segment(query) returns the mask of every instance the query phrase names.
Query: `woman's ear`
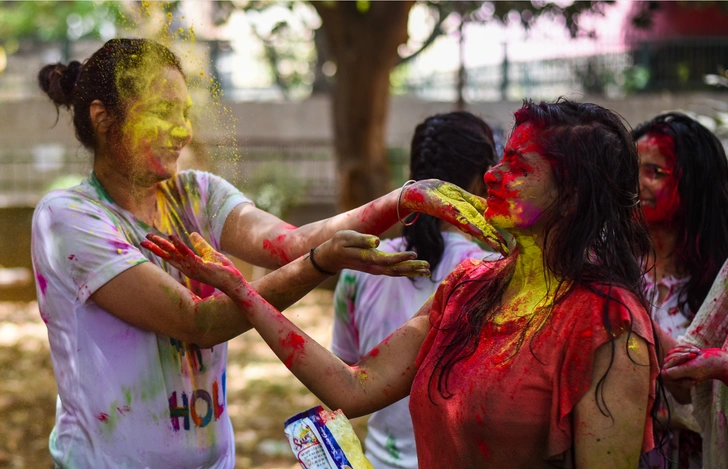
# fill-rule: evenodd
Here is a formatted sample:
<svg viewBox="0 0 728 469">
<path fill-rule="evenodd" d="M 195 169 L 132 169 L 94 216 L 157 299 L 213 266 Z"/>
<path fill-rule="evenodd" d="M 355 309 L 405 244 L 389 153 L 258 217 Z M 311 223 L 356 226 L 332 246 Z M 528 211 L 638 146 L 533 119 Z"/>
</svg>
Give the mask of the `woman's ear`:
<svg viewBox="0 0 728 469">
<path fill-rule="evenodd" d="M 91 104 L 89 110 L 90 117 L 95 133 L 96 137 L 105 136 L 111 123 L 111 118 L 104 104 L 99 100 L 94 100 Z"/>
</svg>

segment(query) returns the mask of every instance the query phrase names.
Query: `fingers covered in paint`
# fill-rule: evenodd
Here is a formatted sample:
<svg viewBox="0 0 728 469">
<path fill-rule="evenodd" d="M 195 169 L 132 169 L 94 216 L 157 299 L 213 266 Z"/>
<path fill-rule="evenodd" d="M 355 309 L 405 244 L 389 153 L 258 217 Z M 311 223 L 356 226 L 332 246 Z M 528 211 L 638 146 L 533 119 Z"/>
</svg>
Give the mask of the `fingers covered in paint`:
<svg viewBox="0 0 728 469">
<path fill-rule="evenodd" d="M 417 212 L 425 213 L 444 220 L 457 227 L 462 231 L 481 240 L 503 255 L 507 255 L 509 251 L 507 244 L 498 231 L 484 220 L 483 213 L 486 208 L 485 200 L 468 192 L 453 184 L 435 179 L 429 179 L 420 181 L 404 188 L 401 200 L 406 213 Z"/>
<path fill-rule="evenodd" d="M 355 270 L 378 275 L 403 276 L 430 276 L 429 265 L 426 261 L 416 260 L 416 253 L 410 251 L 394 253 L 388 253 L 376 249 L 380 241 L 376 236 L 364 234 L 349 230 L 338 231 L 329 241 L 324 243 L 316 249 L 316 261 L 323 268 L 329 271 L 337 272 L 343 269 Z"/>
<path fill-rule="evenodd" d="M 198 281 L 215 287 L 223 291 L 238 286 L 241 282 L 245 283 L 243 276 L 229 259 L 214 249 L 198 233 L 191 233 L 190 239 L 194 246 L 203 256 L 199 256 L 175 235 L 170 236 L 169 241 L 159 236 L 152 234 L 147 234 L 147 241 L 143 242 L 143 246 L 168 262 L 188 277 Z"/>
<path fill-rule="evenodd" d="M 725 382 L 728 381 L 728 352 L 718 348 L 702 349 L 687 345 L 683 345 L 671 350 L 667 355 L 662 373 L 663 377 L 670 380 L 690 380 L 697 383 L 712 379 L 717 379 Z"/>
</svg>

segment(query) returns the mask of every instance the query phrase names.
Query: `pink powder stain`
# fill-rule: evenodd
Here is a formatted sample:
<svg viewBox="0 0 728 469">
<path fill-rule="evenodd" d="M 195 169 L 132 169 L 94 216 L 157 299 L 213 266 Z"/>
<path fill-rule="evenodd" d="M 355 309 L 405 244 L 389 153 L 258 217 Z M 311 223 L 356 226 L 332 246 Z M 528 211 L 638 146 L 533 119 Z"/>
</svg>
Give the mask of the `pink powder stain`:
<svg viewBox="0 0 728 469">
<path fill-rule="evenodd" d="M 121 407 L 117 407 L 117 411 L 122 415 L 123 415 L 126 413 L 131 411 L 130 407 L 127 405 L 125 405 Z"/>
<path fill-rule="evenodd" d="M 100 413 L 95 417 L 100 421 L 106 423 L 109 419 L 109 415 L 106 413 L 102 413 L 104 412 Z"/>
<path fill-rule="evenodd" d="M 283 234 L 278 236 L 272 241 L 267 239 L 263 241 L 263 248 L 279 261 L 283 264 L 287 264 L 290 260 L 283 247 L 283 242 L 287 235 Z"/>
<path fill-rule="evenodd" d="M 68 257 L 68 260 L 74 260 L 75 256 L 76 255 L 72 254 Z"/>
<path fill-rule="evenodd" d="M 305 353 L 304 348 L 306 341 L 302 336 L 292 331 L 288 333 L 285 339 L 281 339 L 280 342 L 281 346 L 287 349 L 290 349 L 291 351 L 284 363 L 286 367 L 290 369 L 297 354 Z"/>
<path fill-rule="evenodd" d="M 43 296 L 45 296 L 47 287 L 47 281 L 45 277 L 41 274 L 37 273 L 39 274 L 36 274 L 36 280 L 39 287 Z"/>
<path fill-rule="evenodd" d="M 39 310 L 39 311 L 41 318 L 45 324 L 48 324 L 49 320 L 49 318 L 47 314 L 46 314 L 41 310 Z"/>
<path fill-rule="evenodd" d="M 108 240 L 108 243 L 115 249 L 120 250 L 124 252 L 130 249 L 132 246 L 127 243 L 122 242 L 114 240 Z"/>
</svg>

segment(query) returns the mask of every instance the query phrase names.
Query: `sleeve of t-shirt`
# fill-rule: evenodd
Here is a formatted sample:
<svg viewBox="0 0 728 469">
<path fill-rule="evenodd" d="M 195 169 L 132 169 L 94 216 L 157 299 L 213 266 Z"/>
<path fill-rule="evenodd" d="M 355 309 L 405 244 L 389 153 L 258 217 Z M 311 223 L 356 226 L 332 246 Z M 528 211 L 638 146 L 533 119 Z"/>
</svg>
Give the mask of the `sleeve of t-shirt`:
<svg viewBox="0 0 728 469">
<path fill-rule="evenodd" d="M 563 360 L 555 374 L 549 434 L 549 456 L 558 456 L 573 446 L 573 412 L 575 407 L 588 391 L 591 383 L 595 352 L 601 346 L 629 331 L 645 340 L 649 348 L 650 363 L 642 364 L 650 366 L 650 377 L 651 381 L 645 433 L 643 437 L 643 453 L 653 448 L 652 425 L 649 413 L 655 398 L 655 381 L 659 372 L 655 351 L 652 327 L 648 314 L 635 296 L 624 289 L 613 287 L 611 293 L 613 300 L 609 301 L 607 317 L 611 331 L 604 324 L 606 299 L 592 292 L 580 292 L 578 299 L 570 302 L 576 311 L 566 317 L 573 318 L 572 327 L 563 327 L 564 336 L 561 343 L 568 344 L 564 349 Z M 617 402 L 607 402 L 607 406 L 619 406 Z"/>
<path fill-rule="evenodd" d="M 431 328 L 422 344 L 417 358 L 415 362 L 415 367 L 419 368 L 429 353 L 434 343 L 445 314 L 445 310 L 448 305 L 449 301 L 463 301 L 459 296 L 451 298 L 451 295 L 462 279 L 468 275 L 473 270 L 482 265 L 482 262 L 472 259 L 467 259 L 458 265 L 440 284 L 434 295 L 429 317 Z"/>
<path fill-rule="evenodd" d="M 209 230 L 209 242 L 217 250 L 221 250 L 220 241 L 225 221 L 233 209 L 243 203 L 252 203 L 252 201 L 225 179 L 211 173 L 200 171 L 191 170 L 178 173 L 178 182 L 181 186 L 181 192 L 189 199 L 188 204 L 194 212 L 197 204 L 202 205 Z"/>
<path fill-rule="evenodd" d="M 119 274 L 132 267 L 148 260 L 138 249 L 127 240 L 113 214 L 96 202 L 68 191 L 59 191 L 47 195 L 38 206 L 34 214 L 33 231 L 34 252 L 47 273 L 51 272 L 76 294 L 76 298 L 83 303 L 102 286 Z"/>
<path fill-rule="evenodd" d="M 336 286 L 334 294 L 334 317 L 331 349 L 333 353 L 346 363 L 356 363 L 361 357 L 359 353 L 359 336 L 358 327 L 356 321 L 356 302 L 358 286 L 356 273 L 349 270 L 344 270 L 341 274 Z"/>
</svg>

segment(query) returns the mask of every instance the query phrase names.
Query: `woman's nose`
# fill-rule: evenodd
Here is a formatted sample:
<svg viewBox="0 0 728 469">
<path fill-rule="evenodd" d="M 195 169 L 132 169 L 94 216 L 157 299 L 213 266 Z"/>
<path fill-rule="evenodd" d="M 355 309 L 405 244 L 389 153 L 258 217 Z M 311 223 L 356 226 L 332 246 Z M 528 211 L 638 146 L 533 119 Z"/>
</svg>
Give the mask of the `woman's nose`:
<svg viewBox="0 0 728 469">
<path fill-rule="evenodd" d="M 176 123 L 176 124 L 172 129 L 170 133 L 171 137 L 178 141 L 185 142 L 189 142 L 192 137 L 192 130 L 191 125 L 186 121 Z"/>
<path fill-rule="evenodd" d="M 500 179 L 499 171 L 497 166 L 494 166 L 484 173 L 484 181 L 488 186 L 494 184 L 498 183 Z"/>
</svg>

